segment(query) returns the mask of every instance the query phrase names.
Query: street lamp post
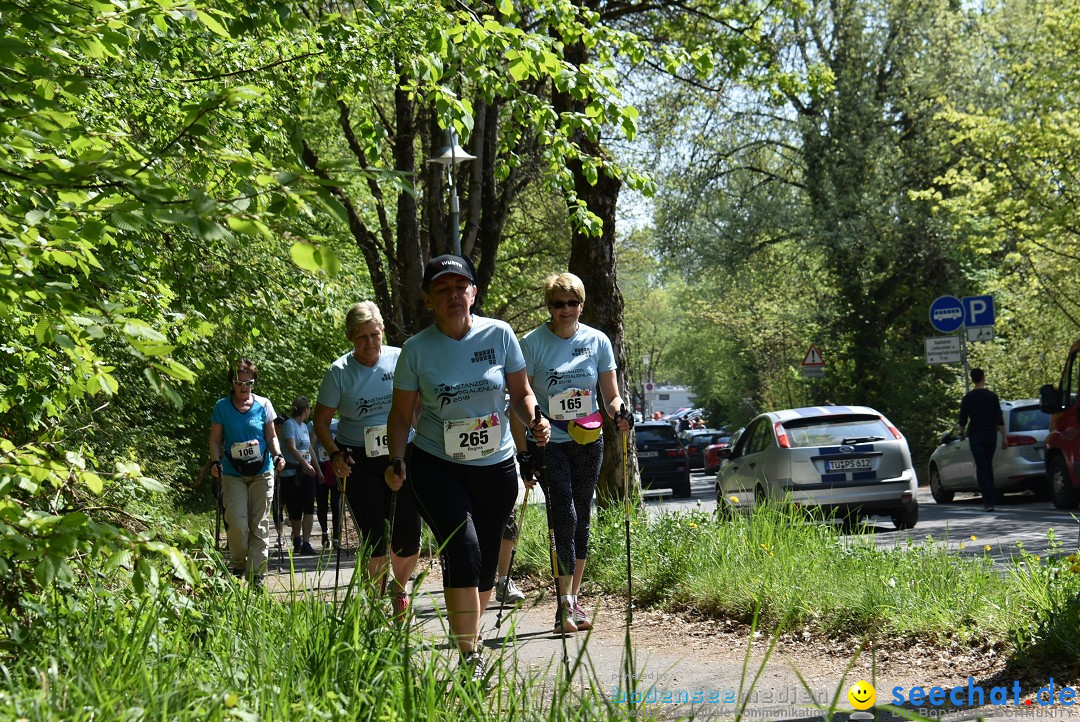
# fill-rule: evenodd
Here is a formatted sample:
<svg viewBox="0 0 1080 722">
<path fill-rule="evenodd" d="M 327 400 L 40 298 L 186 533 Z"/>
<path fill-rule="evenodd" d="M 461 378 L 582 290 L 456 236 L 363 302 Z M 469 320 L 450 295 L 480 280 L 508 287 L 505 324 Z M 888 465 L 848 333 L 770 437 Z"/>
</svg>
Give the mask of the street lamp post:
<svg viewBox="0 0 1080 722">
<path fill-rule="evenodd" d="M 448 184 L 450 192 L 450 219 L 452 251 L 454 255 L 461 256 L 460 221 L 460 207 L 455 178 L 455 170 L 457 165 L 465 161 L 474 160 L 475 156 L 470 154 L 459 145 L 456 131 L 452 125 L 446 130 L 446 146 L 440 149 L 434 157 L 428 160 L 429 163 L 436 163 L 444 166 L 447 171 Z"/>
</svg>

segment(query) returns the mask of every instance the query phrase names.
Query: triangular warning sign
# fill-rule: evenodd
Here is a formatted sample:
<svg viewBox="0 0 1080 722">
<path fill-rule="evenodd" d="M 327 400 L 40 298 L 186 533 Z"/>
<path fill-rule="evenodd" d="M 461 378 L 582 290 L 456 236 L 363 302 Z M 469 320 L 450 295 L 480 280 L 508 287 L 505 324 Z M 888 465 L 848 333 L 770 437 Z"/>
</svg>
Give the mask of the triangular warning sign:
<svg viewBox="0 0 1080 722">
<path fill-rule="evenodd" d="M 819 350 L 815 344 L 811 344 L 802 362 L 801 366 L 806 367 L 820 367 L 825 366 L 825 362 Z"/>
</svg>

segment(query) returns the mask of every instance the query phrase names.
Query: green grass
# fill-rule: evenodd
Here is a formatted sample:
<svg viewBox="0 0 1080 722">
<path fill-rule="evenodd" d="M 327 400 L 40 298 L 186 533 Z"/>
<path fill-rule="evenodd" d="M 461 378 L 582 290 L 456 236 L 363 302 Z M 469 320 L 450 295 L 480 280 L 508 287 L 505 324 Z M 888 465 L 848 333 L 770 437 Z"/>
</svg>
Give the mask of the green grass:
<svg viewBox="0 0 1080 722">
<path fill-rule="evenodd" d="M 871 534 L 843 538 L 832 525 L 815 521 L 796 509 L 773 506 L 725 520 L 701 511 L 652 517 L 641 512 L 631 522 L 634 604 L 691 609 L 711 616 L 749 622 L 759 607 L 759 624 L 764 631 L 804 631 L 833 638 L 865 638 L 902 642 L 906 638 L 948 646 L 953 643 L 976 645 L 1005 643 L 1019 662 L 1035 655 L 1061 654 L 1075 660 L 1080 649 L 1080 598 L 1080 568 L 1058 551 L 1044 560 L 1028 555 L 1009 569 L 994 568 L 989 558 L 949 554 L 945 540 L 927 540 L 884 549 L 876 548 Z M 621 508 L 594 515 L 585 588 L 618 594 L 626 593 L 625 526 Z M 532 509 L 517 552 L 518 569 L 537 575 L 550 575 L 544 509 L 539 505 Z"/>
<path fill-rule="evenodd" d="M 5 620 L 6 638 L 0 640 L 0 719 L 54 720 L 397 719 L 575 719 L 626 719 L 628 709 L 610 699 L 611 685 L 600 681 L 585 660 L 578 660 L 574 685 L 567 685 L 557 655 L 546 670 L 519 669 L 513 657 L 489 651 L 497 674 L 487 695 L 457 679 L 456 656 L 441 637 L 424 639 L 387 623 L 385 608 L 364 588 L 350 587 L 346 602 L 335 607 L 328 594 L 277 596 L 252 592 L 220 573 L 212 555 L 203 557 L 204 577 L 195 588 L 178 586 L 163 575 L 150 593 L 139 595 L 117 578 L 101 575 L 23 602 L 18 620 Z M 869 537 L 842 538 L 831 526 L 778 507 L 723 521 L 702 512 L 635 517 L 632 530 L 635 602 L 737 619 L 772 636 L 789 631 L 902 645 L 907 638 L 939 644 L 1005 644 L 1017 665 L 1033 660 L 1067 663 L 1080 655 L 1080 559 L 1054 552 L 1043 560 L 1028 554 L 1004 572 L 984 559 L 949 555 L 940 543 L 927 542 L 878 551 Z M 594 519 L 587 585 L 617 595 L 625 592 L 624 523 L 620 509 Z M 519 549 L 517 571 L 548 577 L 548 559 L 543 508 L 530 509 Z M 745 693 L 752 688 L 754 670 L 744 670 Z"/>
<path fill-rule="evenodd" d="M 71 720 L 377 719 L 381 720 L 540 719 L 608 719 L 614 710 L 599 684 L 583 667 L 576 676 L 589 684 L 585 690 L 568 693 L 560 675 L 554 682 L 535 672 L 526 673 L 489 650 L 495 671 L 492 690 L 486 694 L 458 678 L 456 654 L 440 648 L 444 640 L 427 640 L 387 622 L 387 610 L 362 589 L 350 588 L 350 596 L 339 608 L 326 600 L 298 594 L 285 599 L 250 590 L 226 578 L 213 578 L 201 593 L 183 597 L 167 587 L 142 597 L 95 592 L 51 595 L 36 612 L 35 639 L 14 655 L 0 656 L 0 719 Z"/>
</svg>

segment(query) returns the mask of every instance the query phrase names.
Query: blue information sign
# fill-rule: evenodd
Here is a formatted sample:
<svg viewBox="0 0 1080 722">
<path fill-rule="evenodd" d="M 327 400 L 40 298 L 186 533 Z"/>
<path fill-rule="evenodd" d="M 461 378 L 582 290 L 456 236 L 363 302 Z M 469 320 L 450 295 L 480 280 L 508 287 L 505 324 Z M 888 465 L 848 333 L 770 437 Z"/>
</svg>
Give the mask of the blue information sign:
<svg viewBox="0 0 1080 722">
<path fill-rule="evenodd" d="M 940 296 L 932 303 L 929 314 L 932 326 L 941 333 L 952 333 L 965 325 L 965 306 L 959 299 L 953 296 Z"/>
<path fill-rule="evenodd" d="M 995 312 L 993 299 L 991 295 L 963 297 L 964 321 L 964 327 L 978 327 L 993 326 L 995 322 Z"/>
</svg>

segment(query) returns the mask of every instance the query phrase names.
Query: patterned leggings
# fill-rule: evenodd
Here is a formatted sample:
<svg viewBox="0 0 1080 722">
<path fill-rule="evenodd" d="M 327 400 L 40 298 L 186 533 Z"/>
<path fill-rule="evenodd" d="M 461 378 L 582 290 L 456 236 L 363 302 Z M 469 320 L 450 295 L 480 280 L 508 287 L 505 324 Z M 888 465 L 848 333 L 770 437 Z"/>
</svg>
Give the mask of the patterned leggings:
<svg viewBox="0 0 1080 722">
<path fill-rule="evenodd" d="M 586 559 L 588 551 L 592 499 L 597 484 L 603 457 L 603 443 L 602 439 L 587 445 L 582 445 L 572 442 L 548 444 L 546 448 L 546 458 L 551 491 L 551 505 L 560 575 L 574 574 L 576 558 Z"/>
</svg>

